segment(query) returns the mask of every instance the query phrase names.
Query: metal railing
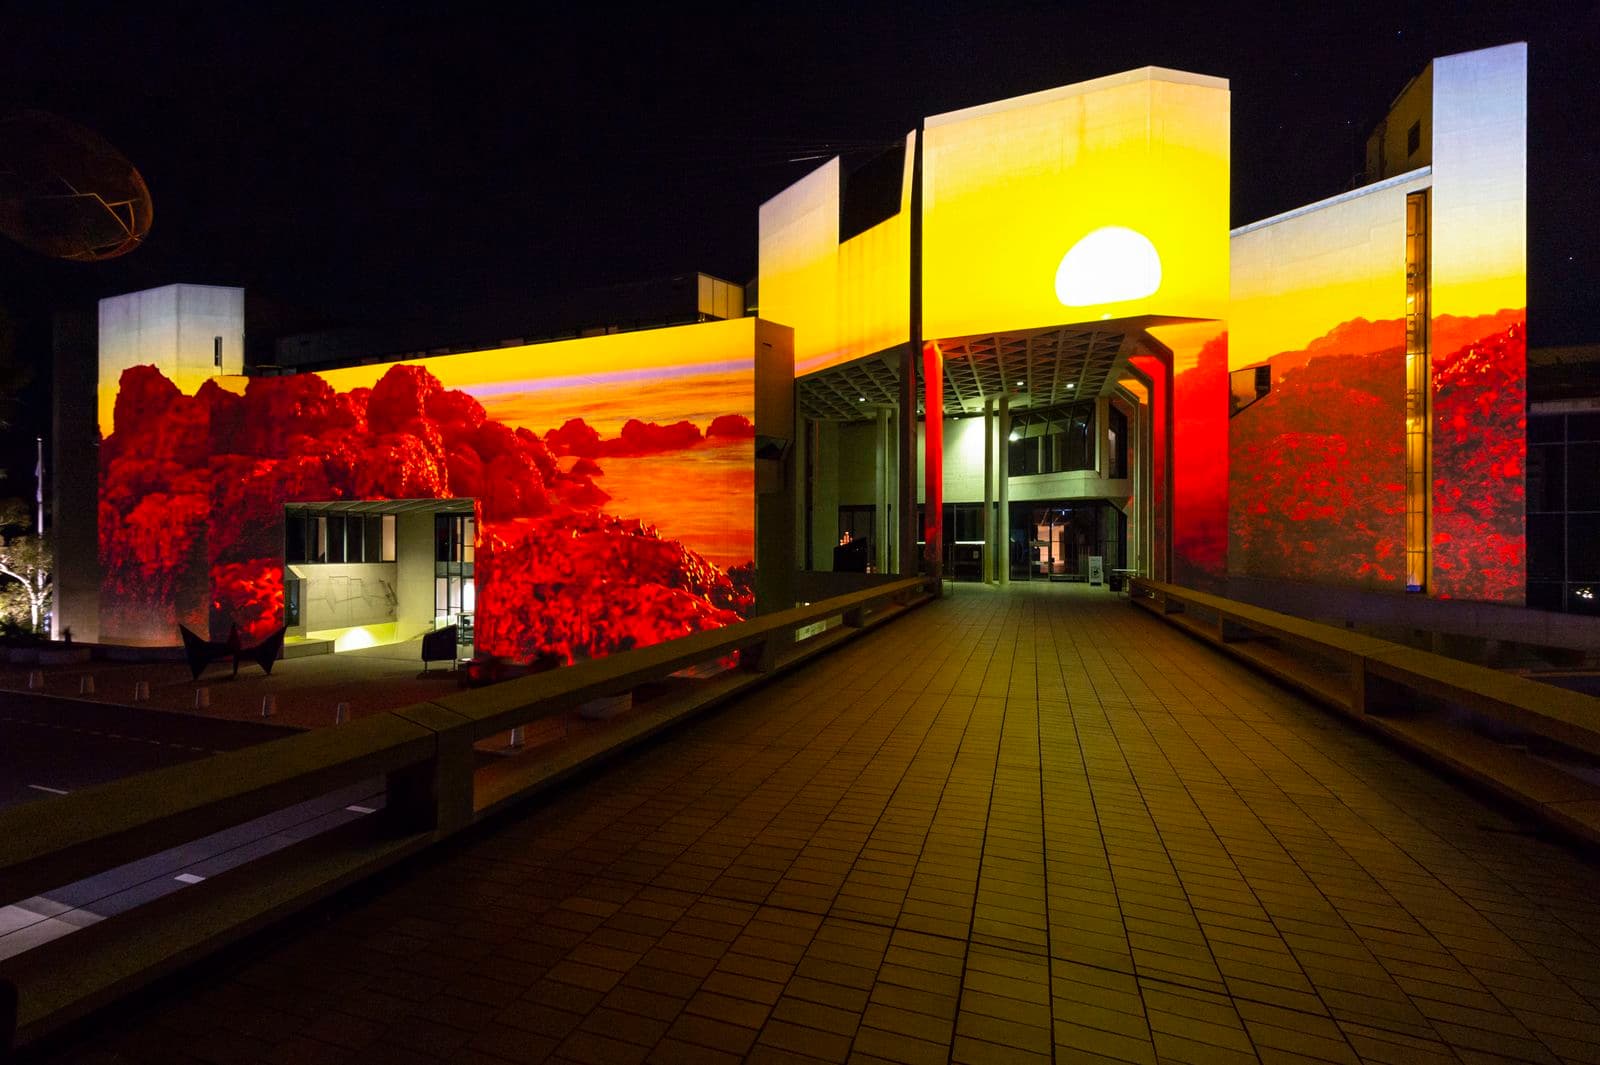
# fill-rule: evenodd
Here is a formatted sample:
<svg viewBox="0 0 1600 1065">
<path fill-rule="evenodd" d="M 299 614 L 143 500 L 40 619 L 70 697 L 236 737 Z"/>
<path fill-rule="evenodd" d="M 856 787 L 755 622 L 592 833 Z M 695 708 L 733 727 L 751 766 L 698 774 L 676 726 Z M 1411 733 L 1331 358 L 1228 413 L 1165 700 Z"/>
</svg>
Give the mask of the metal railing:
<svg viewBox="0 0 1600 1065">
<path fill-rule="evenodd" d="M 0 1058 L 156 979 L 363 879 L 683 719 L 717 704 L 930 598 L 926 578 L 909 578 L 663 643 L 439 698 L 330 728 L 320 729 L 0 811 L 0 903 L 14 903 L 364 780 L 384 779 L 386 803 L 379 813 L 304 840 L 0 962 Z M 648 701 L 606 729 L 478 768 L 475 743 L 609 696 L 620 695 L 738 653 L 739 667 L 678 685 L 670 693 Z"/>
</svg>

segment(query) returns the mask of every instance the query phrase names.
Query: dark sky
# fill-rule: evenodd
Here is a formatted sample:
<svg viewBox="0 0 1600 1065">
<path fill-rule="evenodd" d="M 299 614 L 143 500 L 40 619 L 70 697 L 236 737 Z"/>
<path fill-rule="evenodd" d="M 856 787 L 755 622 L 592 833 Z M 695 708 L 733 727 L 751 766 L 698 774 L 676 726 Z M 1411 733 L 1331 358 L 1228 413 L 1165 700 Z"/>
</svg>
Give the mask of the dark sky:
<svg viewBox="0 0 1600 1065">
<path fill-rule="evenodd" d="M 299 309 L 307 323 L 455 318 L 479 306 L 502 308 L 574 288 L 698 269 L 741 282 L 755 272 L 756 206 L 816 164 L 787 162 L 826 145 L 868 145 L 900 137 L 920 116 L 1152 64 L 1230 77 L 1233 103 L 1233 218 L 1236 225 L 1344 190 L 1360 167 L 1363 138 L 1404 84 L 1434 56 L 1521 39 L 1530 41 L 1530 336 L 1535 344 L 1600 340 L 1587 308 L 1600 280 L 1600 206 L 1593 191 L 1600 170 L 1599 5 L 1582 3 L 1284 4 L 1246 15 L 1235 5 L 1078 4 L 743 5 L 731 8 L 578 4 L 558 15 L 455 17 L 440 7 L 324 5 L 336 18 L 270 5 L 48 5 L 0 16 L 0 105 L 48 109 L 101 132 L 141 169 L 155 198 L 155 226 L 143 249 L 98 266 L 50 262 L 0 240 L 0 303 L 22 318 L 27 353 L 47 362 L 48 338 L 37 324 L 51 307 L 175 281 L 246 285 L 253 299 Z"/>
</svg>

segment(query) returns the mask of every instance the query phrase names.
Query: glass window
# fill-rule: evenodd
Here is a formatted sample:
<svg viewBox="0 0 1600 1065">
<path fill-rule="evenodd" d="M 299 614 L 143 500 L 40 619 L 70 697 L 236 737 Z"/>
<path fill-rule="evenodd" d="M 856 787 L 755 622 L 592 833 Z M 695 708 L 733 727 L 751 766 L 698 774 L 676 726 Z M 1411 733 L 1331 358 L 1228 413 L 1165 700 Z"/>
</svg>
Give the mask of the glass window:
<svg viewBox="0 0 1600 1065">
<path fill-rule="evenodd" d="M 307 539 L 306 535 L 307 523 L 306 516 L 300 512 L 291 512 L 286 516 L 285 533 L 285 561 L 291 563 L 301 563 L 307 561 Z"/>
<path fill-rule="evenodd" d="M 1600 441 L 1600 413 L 1583 413 L 1567 415 L 1567 441 Z"/>
<path fill-rule="evenodd" d="M 380 560 L 386 562 L 393 562 L 396 558 L 396 516 L 391 514 L 381 515 L 381 547 Z"/>
<path fill-rule="evenodd" d="M 461 610 L 465 613 L 475 613 L 475 579 L 468 578 L 463 581 L 462 588 L 462 599 Z"/>
<path fill-rule="evenodd" d="M 345 562 L 347 558 L 345 548 L 345 535 L 346 519 L 343 514 L 330 514 L 327 519 L 327 562 L 336 564 Z"/>
<path fill-rule="evenodd" d="M 1019 438 L 1009 441 L 1009 457 L 1008 474 L 1013 477 L 1039 473 L 1039 459 L 1040 437 L 1027 435 L 1028 429 L 1013 430 L 1013 434 Z"/>
<path fill-rule="evenodd" d="M 848 534 L 850 542 L 865 542 L 870 544 L 874 540 L 875 522 L 875 505 L 840 505 L 839 510 L 839 544 L 843 545 Z"/>
<path fill-rule="evenodd" d="M 1567 518 L 1567 580 L 1571 582 L 1600 582 L 1600 513 L 1594 514 L 1570 514 Z"/>
<path fill-rule="evenodd" d="M 442 563 L 453 561 L 451 551 L 451 535 L 452 529 L 449 515 L 437 514 L 435 518 L 435 561 Z"/>
<path fill-rule="evenodd" d="M 1560 581 L 1564 578 L 1565 548 L 1563 537 L 1564 514 L 1530 514 L 1527 518 L 1527 575 L 1530 582 L 1544 580 Z"/>
<path fill-rule="evenodd" d="M 461 538 L 459 550 L 460 561 L 470 564 L 474 562 L 476 532 L 475 525 L 475 516 L 466 516 L 460 520 Z"/>
<path fill-rule="evenodd" d="M 285 624 L 291 627 L 301 625 L 301 609 L 302 581 L 296 578 L 288 578 L 285 582 Z"/>
<path fill-rule="evenodd" d="M 1559 443 L 1565 440 L 1565 415 L 1544 415 L 1530 417 L 1528 421 L 1528 439 L 1530 444 L 1545 443 Z"/>
<path fill-rule="evenodd" d="M 318 563 L 324 563 L 328 561 L 328 543 L 329 533 L 327 515 L 318 515 L 311 519 L 311 527 L 314 531 L 314 552 L 310 561 Z"/>
<path fill-rule="evenodd" d="M 1113 478 L 1128 478 L 1128 419 L 1126 414 L 1113 404 L 1109 409 L 1110 433 L 1110 469 L 1109 476 Z"/>
<path fill-rule="evenodd" d="M 1595 476 L 1595 471 L 1600 470 L 1600 443 L 1576 443 L 1568 445 L 1566 458 L 1567 468 L 1567 508 L 1571 511 L 1600 511 L 1600 476 Z"/>
<path fill-rule="evenodd" d="M 1564 471 L 1565 447 L 1561 445 L 1532 446 L 1528 450 L 1527 483 L 1527 510 L 1532 513 L 1564 510 Z"/>
<path fill-rule="evenodd" d="M 382 515 L 368 515 L 364 518 L 363 525 L 364 532 L 363 541 L 363 561 L 373 563 L 381 560 L 381 547 Z"/>
<path fill-rule="evenodd" d="M 436 616 L 445 616 L 449 611 L 449 579 L 445 577 L 436 577 L 435 584 L 435 606 Z"/>
</svg>

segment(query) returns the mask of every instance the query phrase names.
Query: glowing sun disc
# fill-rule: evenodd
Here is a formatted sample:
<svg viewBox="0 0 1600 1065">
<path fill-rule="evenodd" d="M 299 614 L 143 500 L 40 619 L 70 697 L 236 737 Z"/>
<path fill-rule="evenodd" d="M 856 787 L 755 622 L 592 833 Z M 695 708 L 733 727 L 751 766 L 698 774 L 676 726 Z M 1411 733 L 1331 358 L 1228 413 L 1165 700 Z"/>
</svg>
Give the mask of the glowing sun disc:
<svg viewBox="0 0 1600 1065">
<path fill-rule="evenodd" d="M 1108 226 L 1090 232 L 1070 248 L 1062 258 L 1055 277 L 1055 291 L 1058 299 L 1064 306 L 1081 307 L 1139 299 L 1153 294 L 1160 286 L 1162 278 L 1161 259 L 1153 243 L 1141 233 L 1122 226 Z"/>
</svg>

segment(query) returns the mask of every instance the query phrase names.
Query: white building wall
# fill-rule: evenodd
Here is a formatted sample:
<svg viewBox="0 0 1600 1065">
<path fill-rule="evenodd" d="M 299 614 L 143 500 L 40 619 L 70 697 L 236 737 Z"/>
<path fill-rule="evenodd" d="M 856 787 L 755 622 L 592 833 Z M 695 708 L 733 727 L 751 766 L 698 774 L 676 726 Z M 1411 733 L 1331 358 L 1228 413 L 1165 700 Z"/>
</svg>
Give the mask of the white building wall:
<svg viewBox="0 0 1600 1065">
<path fill-rule="evenodd" d="M 433 629 L 435 616 L 434 557 L 434 514 L 430 512 L 408 512 L 397 515 L 396 540 L 396 586 L 398 601 L 397 619 L 400 638 L 405 639 Z"/>
<path fill-rule="evenodd" d="M 139 365 L 153 365 L 186 394 L 192 394 L 209 378 L 242 375 L 244 363 L 244 288 L 176 284 L 102 299 L 99 303 L 98 419 L 102 434 L 109 434 L 117 387 L 123 370 Z M 221 337 L 221 366 L 216 363 L 216 340 Z"/>
<path fill-rule="evenodd" d="M 291 564 L 288 568 L 291 574 L 304 580 L 301 614 L 303 630 L 312 631 L 387 623 L 397 620 L 398 590 L 395 563 L 362 563 L 358 564 Z"/>
</svg>

